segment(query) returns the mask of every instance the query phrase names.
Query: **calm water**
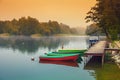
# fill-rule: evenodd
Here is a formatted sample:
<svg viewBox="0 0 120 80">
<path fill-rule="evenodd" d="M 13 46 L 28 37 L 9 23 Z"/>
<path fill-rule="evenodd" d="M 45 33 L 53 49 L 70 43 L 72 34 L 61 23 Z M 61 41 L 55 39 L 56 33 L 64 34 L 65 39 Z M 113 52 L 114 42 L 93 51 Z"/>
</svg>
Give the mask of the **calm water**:
<svg viewBox="0 0 120 80">
<path fill-rule="evenodd" d="M 118 67 L 114 64 L 105 64 L 105 67 L 103 68 L 99 67 L 92 68 L 88 66 L 89 67 L 85 67 L 84 64 L 84 60 L 77 62 L 43 62 L 39 61 L 39 56 L 49 51 L 55 51 L 62 48 L 60 47 L 64 44 L 64 48 L 67 49 L 87 49 L 88 45 L 88 43 L 87 45 L 88 37 L 42 37 L 38 39 L 34 39 L 27 37 L 12 37 L 14 38 L 10 38 L 4 39 L 0 38 L 0 76 L 0 80 L 113 80 L 111 79 L 104 79 L 105 76 L 106 78 L 109 74 L 106 73 L 108 71 L 110 72 L 111 71 L 111 74 L 109 75 L 113 75 L 111 69 L 111 68 L 111 66 L 113 70 L 117 72 L 117 76 L 113 76 L 114 80 L 119 80 L 118 76 L 120 76 L 118 70 L 119 70 Z M 35 57 L 35 61 L 31 61 L 31 57 Z M 106 75 L 102 75 L 103 69 Z M 108 67 L 107 70 L 107 71 L 105 71 L 106 69 L 109 65 L 110 69 Z M 83 60 L 83 57 L 82 58 Z"/>
</svg>

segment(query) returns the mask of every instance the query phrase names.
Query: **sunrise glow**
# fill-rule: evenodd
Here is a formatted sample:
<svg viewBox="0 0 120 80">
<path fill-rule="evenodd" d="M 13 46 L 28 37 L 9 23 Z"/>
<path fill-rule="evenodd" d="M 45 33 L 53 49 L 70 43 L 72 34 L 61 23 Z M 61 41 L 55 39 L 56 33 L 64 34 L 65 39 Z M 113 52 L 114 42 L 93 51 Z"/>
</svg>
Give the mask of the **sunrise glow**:
<svg viewBox="0 0 120 80">
<path fill-rule="evenodd" d="M 58 22 L 67 24 L 68 25 L 72 27 L 82 26 L 86 26 L 88 24 L 86 24 L 84 19 L 86 15 L 86 14 L 90 9 L 91 7 L 95 5 L 96 1 L 97 0 L 0 0 L 0 20 L 10 20 L 14 18 L 18 19 L 19 18 L 24 16 L 26 16 L 24 17 L 29 16 L 37 18 L 40 22 L 46 22 L 50 20 L 58 21 Z"/>
</svg>

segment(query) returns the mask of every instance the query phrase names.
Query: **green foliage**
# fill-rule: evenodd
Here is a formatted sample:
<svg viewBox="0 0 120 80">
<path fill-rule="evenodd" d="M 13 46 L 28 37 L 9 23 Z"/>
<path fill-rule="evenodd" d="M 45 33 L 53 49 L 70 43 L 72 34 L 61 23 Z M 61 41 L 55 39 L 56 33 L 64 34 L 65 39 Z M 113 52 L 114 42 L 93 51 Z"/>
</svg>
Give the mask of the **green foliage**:
<svg viewBox="0 0 120 80">
<path fill-rule="evenodd" d="M 0 21 L 0 33 L 3 33 L 3 30 L 4 26 L 5 26 L 3 21 Z"/>
<path fill-rule="evenodd" d="M 60 26 L 60 32 L 66 34 L 72 33 L 70 31 L 70 27 L 67 25 L 61 23 Z"/>
<path fill-rule="evenodd" d="M 99 68 L 95 69 L 96 80 L 119 80 L 120 78 L 120 71 L 118 67 L 115 63 L 103 63 L 105 64 L 101 67 L 103 68 Z"/>
<path fill-rule="evenodd" d="M 68 26 L 61 23 L 60 25 L 57 21 L 51 21 L 51 20 L 48 22 L 41 22 L 41 23 L 35 18 L 33 18 L 29 16 L 30 17 L 25 18 L 27 17 L 22 17 L 18 20 L 14 19 L 11 21 L 0 21 L 0 33 L 8 33 L 14 35 L 25 35 L 29 36 L 33 34 L 39 34 L 43 35 L 48 36 L 56 34 L 69 34 L 74 33 L 72 32 L 76 30 L 72 29 Z"/>
<path fill-rule="evenodd" d="M 120 34 L 120 31 L 117 30 L 120 29 L 120 10 L 119 12 L 120 6 L 119 7 L 120 3 L 120 0 L 97 0 L 97 2 L 95 6 L 91 8 L 91 10 L 87 13 L 88 17 L 87 15 L 86 18 L 87 22 L 92 21 L 96 23 L 99 27 L 101 27 L 108 38 L 113 40 L 117 39 L 117 35 Z"/>
<path fill-rule="evenodd" d="M 112 41 L 113 40 L 117 40 L 118 39 L 116 30 L 111 30 L 111 35 L 110 33 L 111 36 Z"/>
</svg>

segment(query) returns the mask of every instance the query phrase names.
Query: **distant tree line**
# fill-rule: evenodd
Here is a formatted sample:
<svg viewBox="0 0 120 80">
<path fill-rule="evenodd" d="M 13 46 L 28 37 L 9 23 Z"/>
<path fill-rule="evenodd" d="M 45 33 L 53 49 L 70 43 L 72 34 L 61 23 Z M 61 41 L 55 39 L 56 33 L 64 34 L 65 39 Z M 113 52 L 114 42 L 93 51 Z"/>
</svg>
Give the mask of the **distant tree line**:
<svg viewBox="0 0 120 80">
<path fill-rule="evenodd" d="M 88 11 L 86 18 L 87 22 L 93 21 L 98 27 L 102 29 L 108 38 L 114 40 L 118 39 L 118 35 L 120 35 L 120 0 L 96 0 L 97 2 L 94 7 L 93 6 L 89 12 Z"/>
<path fill-rule="evenodd" d="M 101 29 L 95 24 L 90 24 L 92 25 L 87 26 L 85 34 L 86 33 L 88 35 L 98 35 L 99 33 L 97 32 Z"/>
<path fill-rule="evenodd" d="M 12 35 L 26 35 L 28 36 L 34 34 L 40 34 L 44 36 L 44 35 L 48 36 L 56 34 L 76 34 L 76 30 L 75 28 L 71 28 L 67 25 L 60 23 L 60 25 L 57 21 L 53 21 L 49 20 L 48 22 L 40 22 L 35 18 L 33 18 L 29 16 L 30 17 L 25 18 L 27 17 L 21 17 L 21 18 L 17 20 L 18 19 L 14 19 L 10 21 L 8 20 L 4 21 L 0 21 L 0 34 L 3 33 L 8 33 Z"/>
</svg>

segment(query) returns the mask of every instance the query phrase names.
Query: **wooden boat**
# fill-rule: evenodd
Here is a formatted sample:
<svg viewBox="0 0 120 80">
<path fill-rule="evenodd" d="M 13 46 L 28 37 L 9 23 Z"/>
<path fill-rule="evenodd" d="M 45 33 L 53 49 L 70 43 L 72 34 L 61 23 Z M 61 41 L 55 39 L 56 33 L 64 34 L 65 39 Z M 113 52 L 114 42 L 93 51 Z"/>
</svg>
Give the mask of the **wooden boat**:
<svg viewBox="0 0 120 80">
<path fill-rule="evenodd" d="M 57 52 L 53 52 L 51 53 L 46 54 L 44 55 L 51 56 L 74 56 L 76 54 L 70 54 L 72 53 L 68 54 L 64 54 Z M 79 55 L 81 53 L 76 53 Z"/>
<path fill-rule="evenodd" d="M 54 54 L 52 53 L 59 54 L 80 54 L 82 53 L 78 53 L 70 52 L 48 52 L 48 54 Z"/>
<path fill-rule="evenodd" d="M 39 61 L 39 63 L 48 64 L 52 64 L 61 65 L 73 67 L 79 67 L 78 63 L 74 61 Z"/>
<path fill-rule="evenodd" d="M 58 50 L 58 52 L 63 53 L 83 53 L 88 50 L 84 49 L 86 50 L 72 50 L 65 49 L 61 50 Z"/>
<path fill-rule="evenodd" d="M 47 60 L 60 61 L 76 61 L 78 59 L 79 55 L 77 54 L 73 54 L 75 55 L 67 55 L 61 56 L 63 55 L 59 56 L 46 56 L 48 55 L 40 56 L 39 59 L 42 60 Z"/>
<path fill-rule="evenodd" d="M 70 54 L 72 53 L 68 54 L 64 54 L 56 52 L 57 53 L 49 53 L 45 55 L 50 56 L 71 56 L 76 54 Z M 77 60 L 77 61 L 79 64 L 82 60 L 81 56 L 83 55 L 80 53 L 75 53 L 79 55 L 78 59 Z"/>
<path fill-rule="evenodd" d="M 78 53 L 66 52 L 68 53 L 64 52 L 49 52 L 45 54 L 49 56 L 52 55 L 57 55 L 55 56 L 60 55 L 64 55 L 62 56 L 67 55 L 71 55 L 78 54 L 79 56 L 83 56 L 85 54 L 83 53 Z"/>
</svg>

